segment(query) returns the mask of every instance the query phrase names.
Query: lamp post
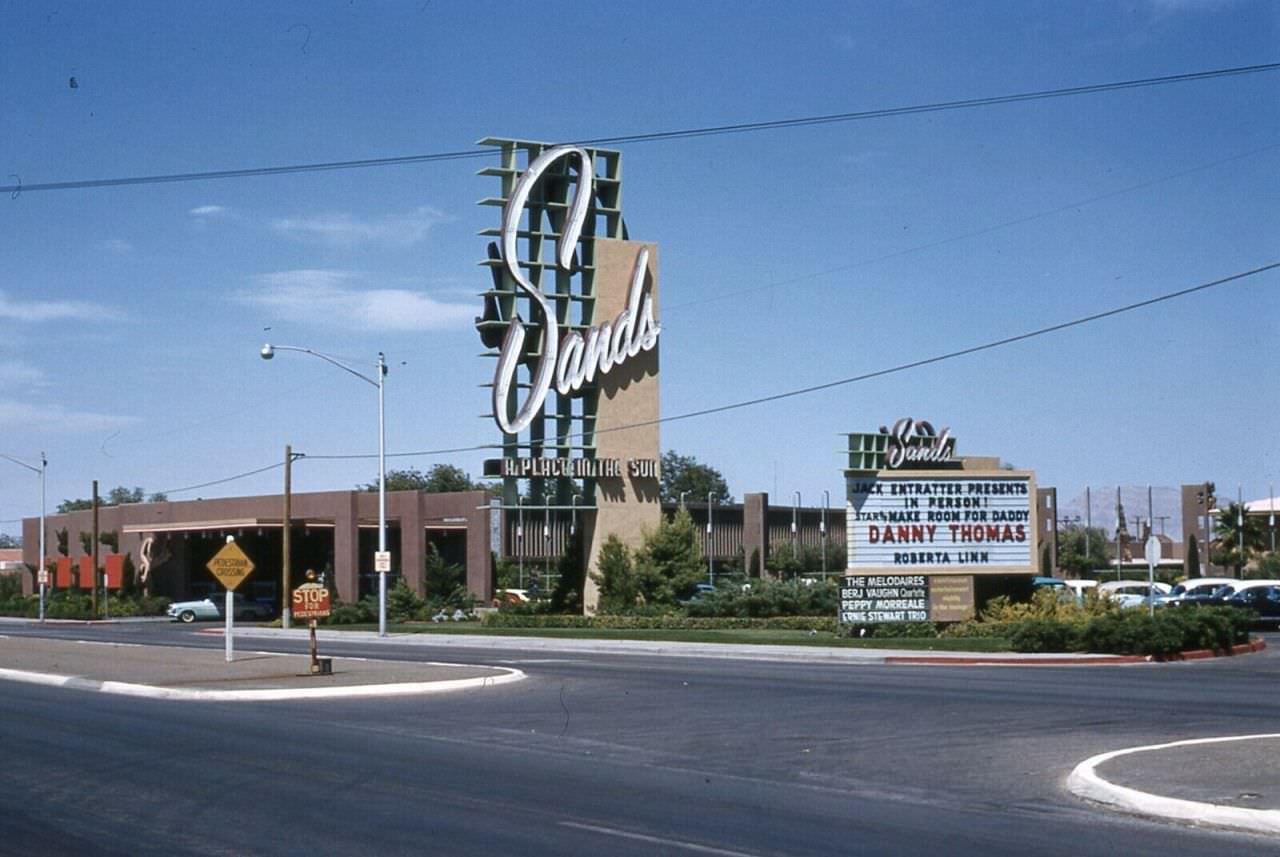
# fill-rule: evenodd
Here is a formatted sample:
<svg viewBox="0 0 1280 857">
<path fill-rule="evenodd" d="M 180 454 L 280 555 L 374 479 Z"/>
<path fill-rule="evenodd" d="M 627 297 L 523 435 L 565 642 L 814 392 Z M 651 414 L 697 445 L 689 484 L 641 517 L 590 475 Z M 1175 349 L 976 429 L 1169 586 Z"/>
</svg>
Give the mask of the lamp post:
<svg viewBox="0 0 1280 857">
<path fill-rule="evenodd" d="M 685 498 L 689 491 L 686 490 L 679 492 L 679 504 L 680 508 L 685 508 Z"/>
<path fill-rule="evenodd" d="M 385 412 L 384 385 L 387 369 L 384 352 L 378 352 L 376 380 L 329 355 L 304 347 L 264 344 L 259 355 L 265 360 L 272 359 L 276 351 L 293 351 L 311 355 L 323 360 L 375 387 L 378 392 L 378 439 L 379 475 L 378 484 L 379 506 L 378 552 L 386 553 L 386 479 L 385 450 Z M 386 572 L 378 572 L 379 586 L 379 637 L 386 637 Z"/>
<path fill-rule="evenodd" d="M 821 548 L 822 556 L 822 578 L 825 583 L 827 576 L 827 520 L 829 505 L 829 490 L 823 490 L 823 508 L 820 523 Z"/>
<path fill-rule="evenodd" d="M 793 493 L 793 506 L 792 513 L 791 530 L 793 546 L 793 560 L 798 560 L 798 511 L 801 501 L 801 494 L 798 490 Z"/>
<path fill-rule="evenodd" d="M 41 487 L 40 528 L 38 543 L 39 556 L 37 566 L 37 579 L 39 587 L 39 621 L 43 623 L 45 619 L 45 600 L 46 584 L 43 578 L 46 573 L 45 566 L 45 556 L 46 550 L 45 537 L 46 481 L 47 461 L 44 451 L 40 453 L 40 464 L 39 468 L 7 455 L 0 454 L 1 458 L 39 474 Z"/>
<path fill-rule="evenodd" d="M 712 517 L 712 507 L 714 500 L 714 492 L 708 492 L 707 499 L 707 510 L 706 539 L 708 566 L 708 581 L 714 588 L 714 575 L 712 541 L 713 530 Z"/>
</svg>

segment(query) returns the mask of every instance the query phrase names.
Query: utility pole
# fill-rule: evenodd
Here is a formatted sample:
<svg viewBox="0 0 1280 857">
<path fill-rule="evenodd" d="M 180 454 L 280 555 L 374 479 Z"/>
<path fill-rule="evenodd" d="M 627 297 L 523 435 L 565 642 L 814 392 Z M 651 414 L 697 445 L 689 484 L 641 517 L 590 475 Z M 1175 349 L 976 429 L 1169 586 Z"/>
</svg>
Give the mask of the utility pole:
<svg viewBox="0 0 1280 857">
<path fill-rule="evenodd" d="M 281 616 L 283 629 L 290 629 L 291 607 L 290 573 L 291 551 L 291 466 L 293 459 L 291 445 L 285 446 L 282 530 L 282 575 Z"/>
<path fill-rule="evenodd" d="M 96 620 L 98 608 L 97 601 L 98 584 L 99 580 L 98 574 L 99 504 L 98 483 L 96 479 L 92 481 L 92 573 L 91 608 L 93 616 Z"/>
</svg>

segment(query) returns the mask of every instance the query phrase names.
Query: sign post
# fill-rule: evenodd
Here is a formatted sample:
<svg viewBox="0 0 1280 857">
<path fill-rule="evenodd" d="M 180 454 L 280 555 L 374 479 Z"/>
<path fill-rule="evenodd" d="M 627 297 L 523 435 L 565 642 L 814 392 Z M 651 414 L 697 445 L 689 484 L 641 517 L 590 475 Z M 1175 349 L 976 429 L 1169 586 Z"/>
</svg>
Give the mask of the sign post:
<svg viewBox="0 0 1280 857">
<path fill-rule="evenodd" d="M 233 641 L 234 615 L 233 592 L 254 569 L 254 565 L 234 541 L 234 536 L 227 536 L 225 545 L 205 566 L 226 589 L 224 605 L 225 623 L 225 658 L 228 663 L 233 660 L 234 646 Z"/>
<path fill-rule="evenodd" d="M 329 590 L 317 582 L 314 570 L 308 570 L 306 574 L 307 582 L 293 591 L 291 598 L 292 614 L 295 619 L 307 619 L 309 625 L 310 674 L 331 674 L 331 659 L 324 659 L 323 663 L 318 657 L 317 648 L 317 619 L 328 617 L 331 611 L 331 602 Z"/>
<path fill-rule="evenodd" d="M 45 620 L 45 601 L 46 587 L 49 582 L 49 572 L 47 567 L 42 567 L 37 574 L 40 591 L 39 594 L 39 620 L 42 624 Z"/>
</svg>

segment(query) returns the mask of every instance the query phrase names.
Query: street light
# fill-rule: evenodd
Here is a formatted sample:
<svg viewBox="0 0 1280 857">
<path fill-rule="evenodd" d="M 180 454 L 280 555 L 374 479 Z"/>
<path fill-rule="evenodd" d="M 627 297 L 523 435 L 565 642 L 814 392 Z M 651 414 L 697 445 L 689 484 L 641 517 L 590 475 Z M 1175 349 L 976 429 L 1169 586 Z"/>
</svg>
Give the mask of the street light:
<svg viewBox="0 0 1280 857">
<path fill-rule="evenodd" d="M 823 490 L 823 507 L 822 516 L 820 520 L 820 529 L 822 552 L 822 576 L 824 583 L 827 578 L 827 520 L 829 505 L 829 490 Z"/>
<path fill-rule="evenodd" d="M 517 540 L 517 549 L 519 569 L 519 586 L 521 590 L 525 589 L 524 580 L 524 554 L 523 531 L 523 495 L 517 497 L 518 511 L 518 516 L 516 536 Z"/>
<path fill-rule="evenodd" d="M 714 492 L 708 492 L 707 499 L 707 513 L 706 536 L 708 567 L 708 580 L 710 585 L 714 588 L 714 572 L 713 563 L 712 540 L 713 529 L 712 520 L 712 505 L 715 497 Z"/>
<path fill-rule="evenodd" d="M 801 494 L 798 490 L 793 493 L 793 503 L 791 529 L 793 548 L 793 560 L 798 560 L 798 511 L 801 501 Z"/>
<path fill-rule="evenodd" d="M 40 453 L 40 464 L 39 468 L 7 455 L 0 454 L 2 458 L 36 473 L 40 476 L 41 487 L 40 530 L 38 544 L 39 555 L 37 567 L 37 580 L 39 584 L 39 621 L 43 623 L 45 619 L 45 591 L 46 585 L 43 578 L 46 573 L 45 564 L 45 556 L 46 550 L 45 537 L 46 481 L 47 461 L 44 451 Z"/>
<path fill-rule="evenodd" d="M 276 351 L 293 351 L 311 355 L 323 360 L 375 387 L 378 391 L 378 426 L 379 470 L 378 490 L 379 496 L 379 528 L 378 553 L 386 553 L 386 492 L 384 383 L 387 370 L 384 352 L 378 352 L 376 380 L 351 367 L 334 357 L 308 348 L 283 345 L 263 344 L 260 354 L 263 360 L 272 360 Z M 378 572 L 379 586 L 379 637 L 386 637 L 386 572 Z"/>
</svg>

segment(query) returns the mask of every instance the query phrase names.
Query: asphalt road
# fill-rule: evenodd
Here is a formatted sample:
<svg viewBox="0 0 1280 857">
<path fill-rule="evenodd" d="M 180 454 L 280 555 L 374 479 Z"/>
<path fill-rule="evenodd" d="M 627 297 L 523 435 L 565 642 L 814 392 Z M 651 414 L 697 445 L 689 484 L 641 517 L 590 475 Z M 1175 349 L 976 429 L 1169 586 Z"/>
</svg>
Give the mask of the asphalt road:
<svg viewBox="0 0 1280 857">
<path fill-rule="evenodd" d="M 1066 793 L 1062 782 L 1076 762 L 1101 751 L 1165 740 L 1274 731 L 1280 649 L 1246 657 L 1161 666 L 1038 668 L 835 666 L 628 656 L 526 656 L 520 651 L 438 649 L 420 646 L 342 645 L 330 653 L 516 665 L 530 676 L 525 682 L 443 696 L 298 703 L 183 703 L 134 699 L 12 683 L 0 684 L 0 854 L 686 854 L 721 855 L 1263 854 L 1280 852 L 1280 841 L 1135 819 L 1086 804 Z M 1 632 L 221 647 L 221 641 L 166 624 L 61 628 L 0 627 Z M 237 647 L 294 651 L 298 647 L 257 640 Z"/>
</svg>

